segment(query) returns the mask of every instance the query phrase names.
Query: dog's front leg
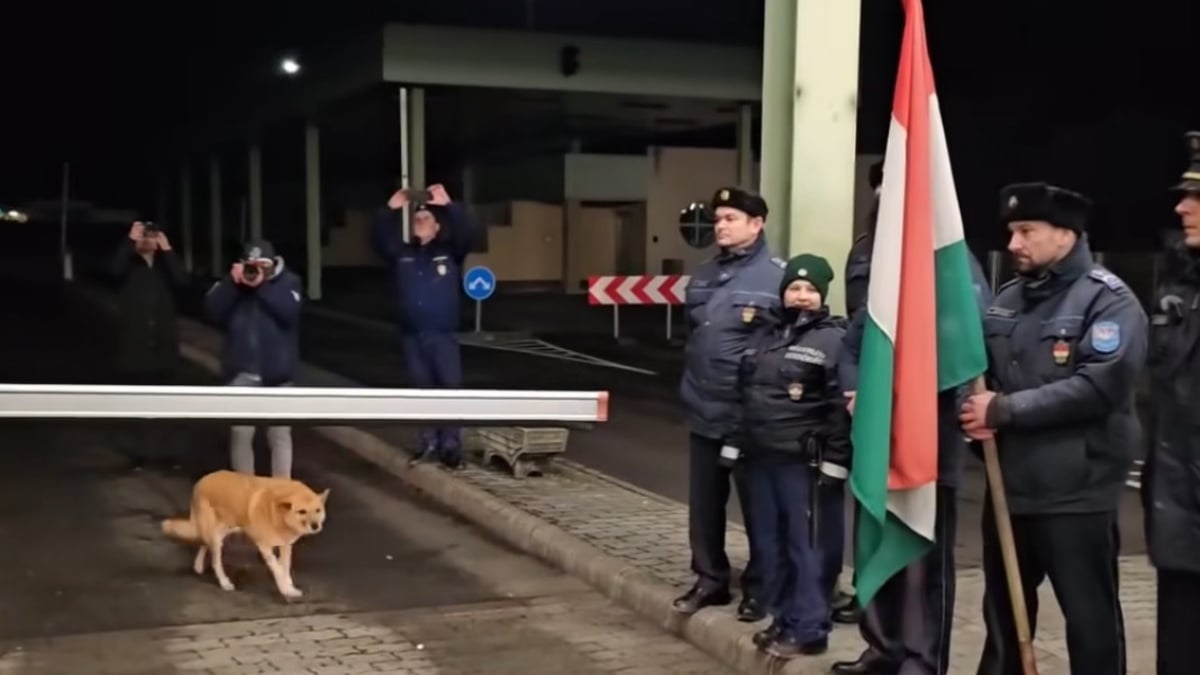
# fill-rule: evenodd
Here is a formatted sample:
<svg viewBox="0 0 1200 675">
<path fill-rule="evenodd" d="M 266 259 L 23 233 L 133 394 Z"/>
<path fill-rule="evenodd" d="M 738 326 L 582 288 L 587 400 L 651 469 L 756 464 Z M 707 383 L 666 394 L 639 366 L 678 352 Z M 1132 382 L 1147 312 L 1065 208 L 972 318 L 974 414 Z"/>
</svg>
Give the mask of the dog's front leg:
<svg viewBox="0 0 1200 675">
<path fill-rule="evenodd" d="M 285 544 L 280 547 L 280 562 L 289 580 L 292 580 L 292 558 L 293 546 L 290 544 Z"/>
<path fill-rule="evenodd" d="M 211 562 L 214 572 L 222 589 L 226 591 L 232 591 L 235 587 L 226 574 L 223 564 L 223 543 L 224 533 L 219 533 L 213 537 L 208 546 L 210 550 Z"/>
<path fill-rule="evenodd" d="M 284 564 L 276 556 L 271 546 L 259 545 L 259 551 L 264 561 L 272 573 L 279 591 L 285 598 L 294 599 L 302 596 L 302 592 L 295 588 L 290 577 L 290 573 L 286 570 Z M 287 547 L 287 561 L 290 566 L 290 547 Z"/>
</svg>

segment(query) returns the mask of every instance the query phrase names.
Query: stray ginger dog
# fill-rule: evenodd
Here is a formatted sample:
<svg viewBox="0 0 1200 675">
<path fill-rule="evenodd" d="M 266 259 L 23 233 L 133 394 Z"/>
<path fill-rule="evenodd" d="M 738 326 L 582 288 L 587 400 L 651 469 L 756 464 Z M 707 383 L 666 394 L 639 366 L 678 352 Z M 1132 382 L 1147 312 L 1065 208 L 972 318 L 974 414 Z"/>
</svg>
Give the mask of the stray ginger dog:
<svg viewBox="0 0 1200 675">
<path fill-rule="evenodd" d="M 223 470 L 205 475 L 193 488 L 190 517 L 167 519 L 162 522 L 162 530 L 167 535 L 183 541 L 201 544 L 192 567 L 197 574 L 204 575 L 206 554 L 211 551 L 213 570 L 222 589 L 231 592 L 234 588 L 223 567 L 222 554 L 223 541 L 230 534 L 242 532 L 253 541 L 274 578 L 279 592 L 287 599 L 299 598 L 303 593 L 294 586 L 291 573 L 293 544 L 302 536 L 321 532 L 326 516 L 325 505 L 330 490 L 318 494 L 301 482 L 287 479 L 262 477 Z M 273 550 L 277 547 L 280 551 L 278 557 Z"/>
</svg>

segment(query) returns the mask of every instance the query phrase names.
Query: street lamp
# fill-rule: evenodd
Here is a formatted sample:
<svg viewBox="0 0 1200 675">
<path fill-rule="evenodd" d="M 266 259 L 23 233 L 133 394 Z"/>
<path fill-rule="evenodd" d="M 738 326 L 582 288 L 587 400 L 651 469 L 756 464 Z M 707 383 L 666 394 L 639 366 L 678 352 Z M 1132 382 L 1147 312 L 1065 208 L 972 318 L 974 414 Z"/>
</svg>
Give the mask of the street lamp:
<svg viewBox="0 0 1200 675">
<path fill-rule="evenodd" d="M 280 68 L 283 73 L 289 76 L 296 76 L 302 68 L 296 59 L 290 57 L 286 57 L 281 60 Z"/>
</svg>

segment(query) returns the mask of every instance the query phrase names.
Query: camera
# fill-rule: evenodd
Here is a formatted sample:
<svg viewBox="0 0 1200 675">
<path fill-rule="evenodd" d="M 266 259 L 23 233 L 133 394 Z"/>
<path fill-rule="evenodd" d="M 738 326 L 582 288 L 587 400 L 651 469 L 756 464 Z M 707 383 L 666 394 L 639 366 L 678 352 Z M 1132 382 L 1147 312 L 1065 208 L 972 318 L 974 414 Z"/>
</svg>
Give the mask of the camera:
<svg viewBox="0 0 1200 675">
<path fill-rule="evenodd" d="M 410 204 L 424 204 L 429 202 L 432 198 L 430 191 L 426 189 L 421 189 L 407 188 L 403 191 L 406 198 Z"/>
<path fill-rule="evenodd" d="M 242 275 L 245 280 L 252 282 L 256 280 L 261 273 L 261 268 L 256 264 L 252 262 L 248 262 L 243 264 Z"/>
<path fill-rule="evenodd" d="M 143 232 L 145 236 L 154 236 L 160 232 L 161 232 L 161 227 L 156 223 L 152 221 L 145 221 L 143 224 Z"/>
</svg>

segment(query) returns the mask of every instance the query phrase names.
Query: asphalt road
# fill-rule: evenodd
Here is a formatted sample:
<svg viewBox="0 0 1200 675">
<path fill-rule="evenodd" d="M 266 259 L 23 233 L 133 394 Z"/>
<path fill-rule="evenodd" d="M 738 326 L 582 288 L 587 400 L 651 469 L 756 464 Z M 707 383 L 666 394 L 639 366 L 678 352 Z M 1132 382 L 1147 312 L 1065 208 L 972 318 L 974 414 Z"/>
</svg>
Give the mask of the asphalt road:
<svg viewBox="0 0 1200 675">
<path fill-rule="evenodd" d="M 331 488 L 325 531 L 296 545 L 295 580 L 305 595 L 300 601 L 283 602 L 260 558 L 247 542 L 235 538 L 226 549 L 226 566 L 238 590 L 222 592 L 210 574 L 200 578 L 190 571 L 193 549 L 165 538 L 158 529 L 161 518 L 186 513 L 193 482 L 208 471 L 227 467 L 227 428 L 217 423 L 176 424 L 0 421 L 0 592 L 0 672 L 25 675 L 74 672 L 171 673 L 190 667 L 216 673 L 251 672 L 250 658 L 290 672 L 359 673 L 366 659 L 375 658 L 395 672 L 555 674 L 567 663 L 573 672 L 598 675 L 614 664 L 633 668 L 642 654 L 655 655 L 655 673 L 727 672 L 694 648 L 664 634 L 601 597 L 582 582 L 495 542 L 483 533 L 407 495 L 381 470 L 301 429 L 296 429 L 296 477 L 317 489 Z M 55 284 L 37 284 L 0 272 L 0 382 L 93 383 L 110 379 L 111 331 L 98 315 L 71 304 Z M 130 465 L 120 440 L 149 430 L 160 435 L 150 447 L 171 460 L 159 467 L 139 469 Z M 183 366 L 177 383 L 211 384 L 209 376 Z"/>
</svg>

